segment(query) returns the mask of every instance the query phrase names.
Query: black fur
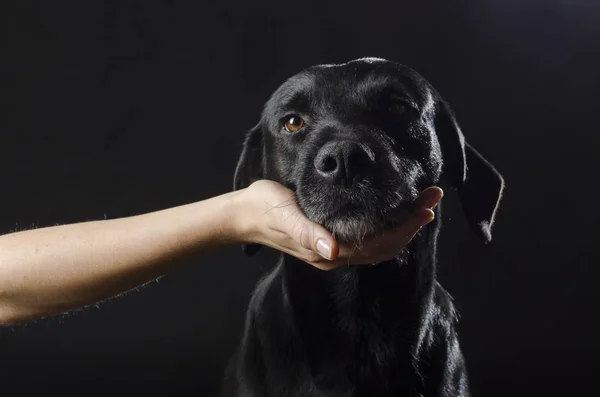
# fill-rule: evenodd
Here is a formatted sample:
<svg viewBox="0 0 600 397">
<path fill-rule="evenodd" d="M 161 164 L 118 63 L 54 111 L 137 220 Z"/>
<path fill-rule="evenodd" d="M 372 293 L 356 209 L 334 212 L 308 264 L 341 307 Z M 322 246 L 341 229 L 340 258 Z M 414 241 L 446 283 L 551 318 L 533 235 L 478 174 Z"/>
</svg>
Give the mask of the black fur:
<svg viewBox="0 0 600 397">
<path fill-rule="evenodd" d="M 409 68 L 381 59 L 366 58 L 339 65 L 323 65 L 312 67 L 291 78 L 277 89 L 265 106 L 260 123 L 248 133 L 235 176 L 234 189 L 244 188 L 257 179 L 269 179 L 279 182 L 295 191 L 299 205 L 307 217 L 326 226 L 340 241 L 356 243 L 394 223 L 399 213 L 406 210 L 424 188 L 445 181 L 457 189 L 469 222 L 486 243 L 491 239 L 490 231 L 503 187 L 502 177 L 485 159 L 467 144 L 449 107 L 427 81 Z M 283 253 L 279 263 L 256 287 L 248 309 L 243 340 L 227 371 L 223 392 L 224 397 L 328 397 L 469 396 L 466 368 L 455 329 L 457 317 L 451 298 L 436 280 L 436 244 L 440 223 L 441 206 L 437 206 L 435 220 L 421 230 L 409 245 L 394 260 L 376 265 L 349 266 L 330 272 L 322 271 Z M 292 133 L 283 128 L 286 117 L 293 114 L 306 121 L 302 130 Z M 246 253 L 255 253 L 259 246 L 246 246 Z"/>
</svg>

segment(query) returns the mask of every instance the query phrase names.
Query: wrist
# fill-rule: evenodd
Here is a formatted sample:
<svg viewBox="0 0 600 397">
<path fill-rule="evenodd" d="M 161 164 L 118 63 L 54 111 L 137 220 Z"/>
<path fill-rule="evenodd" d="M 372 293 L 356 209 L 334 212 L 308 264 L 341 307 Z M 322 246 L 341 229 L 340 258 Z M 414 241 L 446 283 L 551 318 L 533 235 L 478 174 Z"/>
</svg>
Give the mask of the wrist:
<svg viewBox="0 0 600 397">
<path fill-rule="evenodd" d="M 227 222 L 232 242 L 239 244 L 249 243 L 254 242 L 252 237 L 256 234 L 251 220 L 250 211 L 247 200 L 246 189 L 241 189 L 236 191 L 229 193 L 228 202 L 229 214 Z"/>
</svg>

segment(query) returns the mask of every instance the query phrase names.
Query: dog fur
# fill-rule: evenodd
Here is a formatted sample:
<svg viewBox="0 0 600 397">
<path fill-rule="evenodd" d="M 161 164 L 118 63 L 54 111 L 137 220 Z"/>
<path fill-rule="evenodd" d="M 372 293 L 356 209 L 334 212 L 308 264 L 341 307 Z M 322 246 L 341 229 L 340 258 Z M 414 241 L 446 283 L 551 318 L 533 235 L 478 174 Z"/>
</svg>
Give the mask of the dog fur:
<svg viewBox="0 0 600 397">
<path fill-rule="evenodd" d="M 505 182 L 495 168 L 467 143 L 449 106 L 424 78 L 408 67 L 379 58 L 363 58 L 342 64 L 313 66 L 290 78 L 277 89 L 265 105 L 260 122 L 247 133 L 234 178 L 234 189 L 243 189 L 259 178 L 274 180 L 292 189 L 303 212 L 308 218 L 325 226 L 339 241 L 357 244 L 366 236 L 374 235 L 393 225 L 426 187 L 445 182 L 457 190 L 467 219 L 473 230 L 486 242 L 491 241 L 491 229 Z M 395 259 L 372 266 L 366 265 L 350 266 L 328 272 L 322 271 L 283 253 L 276 267 L 257 284 L 248 308 L 243 339 L 227 370 L 222 393 L 223 397 L 328 397 L 469 396 L 469 388 L 466 368 L 456 330 L 457 314 L 450 296 L 436 280 L 436 246 L 440 225 L 441 205 L 437 205 L 435 220 L 423 228 Z M 304 124 L 297 132 L 289 132 L 283 124 L 292 116 L 301 118 Z M 258 250 L 258 245 L 246 245 L 243 250 L 250 255 Z"/>
</svg>

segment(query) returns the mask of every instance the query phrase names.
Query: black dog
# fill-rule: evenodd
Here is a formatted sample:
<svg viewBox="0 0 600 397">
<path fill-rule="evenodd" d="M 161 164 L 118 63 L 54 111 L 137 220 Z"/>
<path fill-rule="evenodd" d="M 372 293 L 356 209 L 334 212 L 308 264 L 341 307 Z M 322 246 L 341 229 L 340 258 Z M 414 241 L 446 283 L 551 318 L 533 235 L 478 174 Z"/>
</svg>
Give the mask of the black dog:
<svg viewBox="0 0 600 397">
<path fill-rule="evenodd" d="M 265 106 L 260 123 L 248 133 L 235 175 L 234 189 L 244 188 L 257 179 L 272 179 L 295 191 L 299 205 L 308 218 L 324 225 L 341 241 L 356 242 L 393 224 L 401 210 L 408 210 L 420 191 L 444 181 L 457 189 L 468 221 L 486 242 L 491 240 L 490 231 L 504 184 L 501 175 L 466 142 L 449 107 L 425 79 L 407 67 L 381 59 L 366 58 L 339 65 L 323 65 L 312 67 L 289 79 L 277 89 Z M 250 397 L 469 396 L 469 390 L 464 362 L 455 329 L 456 313 L 449 295 L 436 280 L 436 242 L 440 225 L 440 205 L 435 220 L 423 228 L 395 260 L 371 266 L 351 266 L 326 273 L 283 253 L 279 264 L 257 285 L 247 312 L 245 333 L 239 351 L 230 363 L 225 382 L 224 396 Z M 259 246 L 244 246 L 248 254 L 254 253 Z"/>
</svg>

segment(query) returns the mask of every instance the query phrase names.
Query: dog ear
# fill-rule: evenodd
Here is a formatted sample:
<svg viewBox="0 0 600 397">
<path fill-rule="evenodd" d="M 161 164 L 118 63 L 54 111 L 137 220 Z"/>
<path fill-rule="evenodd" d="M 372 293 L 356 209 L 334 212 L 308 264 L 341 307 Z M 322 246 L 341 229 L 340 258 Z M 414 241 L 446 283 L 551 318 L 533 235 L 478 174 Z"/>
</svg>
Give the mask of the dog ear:
<svg viewBox="0 0 600 397">
<path fill-rule="evenodd" d="M 256 126 L 246 133 L 241 154 L 235 171 L 234 178 L 233 190 L 239 190 L 247 187 L 255 181 L 265 177 L 265 168 L 264 143 L 262 129 L 262 123 L 259 122 Z M 242 244 L 242 250 L 248 256 L 252 256 L 261 248 L 261 244 Z"/>
<path fill-rule="evenodd" d="M 491 231 L 495 218 L 496 213 L 504 188 L 504 181 L 500 173 L 479 153 L 467 143 L 452 111 L 445 101 L 440 100 L 435 123 L 435 127 L 442 150 L 444 164 L 442 178 L 451 186 L 457 189 L 463 210 L 468 222 L 474 231 L 487 243 L 491 241 Z"/>
</svg>

